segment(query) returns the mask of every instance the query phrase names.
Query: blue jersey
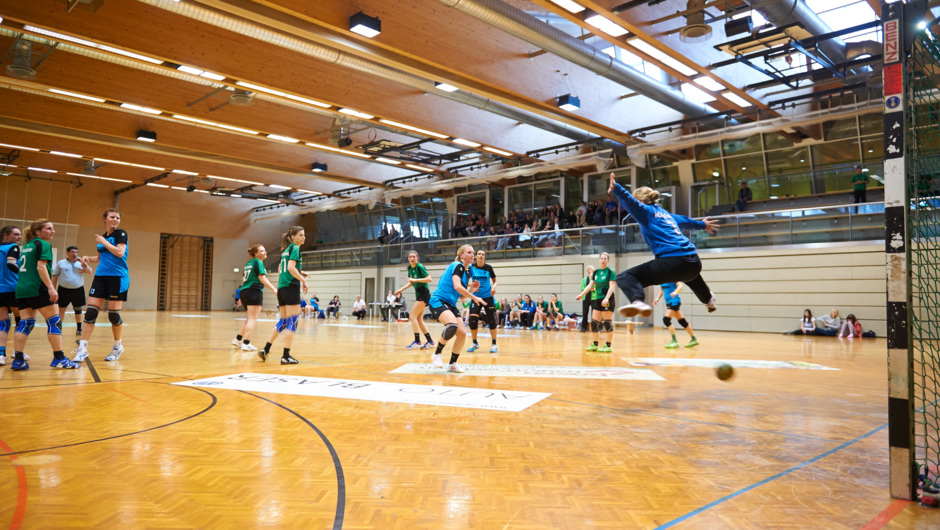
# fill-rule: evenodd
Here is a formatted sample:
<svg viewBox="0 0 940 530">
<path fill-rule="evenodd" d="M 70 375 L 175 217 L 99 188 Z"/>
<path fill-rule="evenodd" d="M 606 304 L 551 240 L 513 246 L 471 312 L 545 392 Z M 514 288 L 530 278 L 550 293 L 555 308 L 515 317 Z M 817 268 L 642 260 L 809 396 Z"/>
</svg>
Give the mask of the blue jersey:
<svg viewBox="0 0 940 530">
<path fill-rule="evenodd" d="M 19 266 L 18 262 L 20 253 L 17 245 L 12 243 L 0 244 L 0 293 L 4 293 L 15 292 L 18 276 L 18 272 Z M 7 266 L 7 259 L 13 257 L 16 261 L 16 271 Z"/>
<path fill-rule="evenodd" d="M 660 285 L 663 290 L 663 295 L 665 302 L 667 306 L 673 306 L 677 305 L 681 303 L 681 299 L 678 295 L 674 296 L 670 296 L 678 289 L 677 283 L 668 283 Z"/>
<path fill-rule="evenodd" d="M 658 205 L 649 205 L 642 203 L 635 198 L 624 188 L 616 183 L 614 193 L 624 207 L 637 222 L 642 236 L 649 246 L 655 257 L 676 257 L 692 255 L 696 254 L 696 248 L 679 229 L 704 229 L 707 225 L 702 221 L 697 221 L 684 216 L 672 214 Z"/>
<path fill-rule="evenodd" d="M 479 267 L 474 263 L 467 268 L 467 275 L 471 283 L 474 280 L 479 281 L 479 288 L 474 294 L 481 298 L 487 298 L 492 296 L 492 285 L 491 280 L 496 278 L 493 268 L 487 263 L 483 267 Z"/>
<path fill-rule="evenodd" d="M 112 245 L 116 246 L 120 244 L 125 244 L 125 250 L 124 255 L 120 258 L 115 256 L 102 244 L 97 244 L 97 249 L 99 253 L 99 265 L 95 272 L 96 276 L 116 276 L 120 277 L 120 287 L 121 293 L 129 289 L 129 278 L 127 260 L 129 250 L 127 233 L 121 229 L 117 229 L 103 237 Z"/>
<path fill-rule="evenodd" d="M 460 295 L 454 287 L 452 278 L 455 276 L 459 277 L 461 283 L 465 288 L 467 285 L 467 279 L 464 266 L 461 262 L 456 261 L 451 263 L 442 275 L 440 280 L 434 292 L 431 297 L 430 304 L 433 307 L 440 307 L 441 303 L 456 305 Z"/>
</svg>

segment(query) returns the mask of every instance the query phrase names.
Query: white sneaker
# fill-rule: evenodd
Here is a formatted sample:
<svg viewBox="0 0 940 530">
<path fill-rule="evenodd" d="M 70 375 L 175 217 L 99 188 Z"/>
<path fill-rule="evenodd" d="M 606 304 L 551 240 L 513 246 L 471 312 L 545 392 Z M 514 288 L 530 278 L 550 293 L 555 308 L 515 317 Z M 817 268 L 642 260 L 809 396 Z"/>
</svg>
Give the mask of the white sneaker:
<svg viewBox="0 0 940 530">
<path fill-rule="evenodd" d="M 709 301 L 706 305 L 707 311 L 710 313 L 716 311 L 717 307 L 716 306 L 716 298 L 714 294 L 715 293 L 711 293 L 711 297 Z"/>
<path fill-rule="evenodd" d="M 6 355 L 0 355 L 0 366 L 2 366 L 6 364 Z"/>
<path fill-rule="evenodd" d="M 249 344 L 241 343 L 240 347 L 242 351 L 257 351 L 257 347 L 253 345 Z"/>
<path fill-rule="evenodd" d="M 232 340 L 232 345 L 236 346 L 240 346 L 241 344 L 241 343 L 237 338 Z"/>
<path fill-rule="evenodd" d="M 88 353 L 87 348 L 78 347 L 72 352 L 74 355 L 72 361 L 78 363 L 76 362 L 81 362 L 87 358 L 89 354 Z"/>
<path fill-rule="evenodd" d="M 618 308 L 617 313 L 623 317 L 632 317 L 638 315 L 645 317 L 648 317 L 652 314 L 653 310 L 651 306 L 639 300 L 633 302 L 630 304 Z"/>
<path fill-rule="evenodd" d="M 455 362 L 447 365 L 447 371 L 454 373 L 463 373 L 465 372 L 464 368 L 459 365 Z"/>
<path fill-rule="evenodd" d="M 112 349 L 111 353 L 103 360 L 107 361 L 116 361 L 124 353 L 124 349 L 122 345 L 115 345 Z"/>
<path fill-rule="evenodd" d="M 432 354 L 431 361 L 432 359 L 432 365 L 436 368 L 444 368 L 443 358 L 442 354 Z"/>
</svg>

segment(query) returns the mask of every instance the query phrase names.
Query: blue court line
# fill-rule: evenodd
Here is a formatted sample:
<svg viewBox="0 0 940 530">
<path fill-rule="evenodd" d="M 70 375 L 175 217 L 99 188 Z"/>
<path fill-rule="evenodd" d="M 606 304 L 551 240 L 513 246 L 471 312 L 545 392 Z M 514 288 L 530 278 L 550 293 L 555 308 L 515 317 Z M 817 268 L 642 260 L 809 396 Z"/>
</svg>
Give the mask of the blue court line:
<svg viewBox="0 0 940 530">
<path fill-rule="evenodd" d="M 739 496 L 749 491 L 800 469 L 816 462 L 823 458 L 858 442 L 886 428 L 889 424 L 885 424 L 853 440 L 844 443 L 809 460 L 801 463 L 793 467 L 735 492 L 710 503 L 669 522 L 655 528 L 654 530 L 661 530 L 669 528 L 724 502 Z"/>
</svg>

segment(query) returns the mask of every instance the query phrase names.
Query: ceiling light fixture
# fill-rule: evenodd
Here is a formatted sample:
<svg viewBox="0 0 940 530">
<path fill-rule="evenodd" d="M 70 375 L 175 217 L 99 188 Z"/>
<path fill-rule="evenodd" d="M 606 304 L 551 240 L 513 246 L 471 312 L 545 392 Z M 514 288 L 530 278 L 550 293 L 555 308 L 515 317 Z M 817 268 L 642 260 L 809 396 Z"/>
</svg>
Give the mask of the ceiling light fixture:
<svg viewBox="0 0 940 530">
<path fill-rule="evenodd" d="M 458 144 L 474 148 L 480 147 L 482 144 L 460 138 L 455 138 L 454 137 L 453 142 Z"/>
<path fill-rule="evenodd" d="M 580 102 L 579 98 L 570 94 L 565 94 L 557 98 L 558 107 L 571 112 L 578 110 L 580 107 Z"/>
<path fill-rule="evenodd" d="M 183 170 L 175 169 L 170 172 L 172 173 L 187 175 L 194 176 L 200 175 L 198 174 L 200 173 Z"/>
<path fill-rule="evenodd" d="M 150 114 L 157 115 L 162 114 L 162 111 L 154 109 L 127 103 L 123 103 L 119 106 L 130 110 L 134 110 Z"/>
<path fill-rule="evenodd" d="M 338 112 L 349 115 L 357 117 L 363 119 L 373 119 L 374 116 L 366 113 L 347 108 L 339 108 Z"/>
<path fill-rule="evenodd" d="M 283 189 L 287 190 L 292 188 L 288 186 L 279 185 L 275 184 L 269 184 L 269 187 L 277 189 Z"/>
<path fill-rule="evenodd" d="M 82 158 L 82 155 L 75 154 L 71 153 L 56 151 L 50 151 L 50 154 L 74 158 Z"/>
<path fill-rule="evenodd" d="M 619 37 L 629 33 L 626 29 L 599 14 L 588 11 L 585 18 L 585 22 L 591 25 L 613 37 Z"/>
<path fill-rule="evenodd" d="M 445 139 L 449 137 L 443 134 L 430 131 L 413 126 L 385 119 L 379 119 L 380 122 L 391 126 L 400 128 L 416 132 L 441 139 Z"/>
<path fill-rule="evenodd" d="M 294 138 L 283 136 L 272 134 L 268 134 L 267 137 L 271 139 L 278 140 L 289 143 L 293 143 L 295 144 L 300 142 L 300 140 Z"/>
<path fill-rule="evenodd" d="M 188 73 L 195 75 L 199 75 L 203 73 L 203 70 L 188 66 L 184 65 L 179 65 L 177 68 L 178 70 L 183 72 Z"/>
<path fill-rule="evenodd" d="M 26 169 L 41 172 L 53 173 L 57 173 L 57 171 L 55 170 L 48 169 L 36 167 L 29 167 Z"/>
<path fill-rule="evenodd" d="M 447 92 L 454 92 L 458 90 L 458 88 L 452 85 L 444 83 L 439 82 L 435 82 L 435 88 Z"/>
<path fill-rule="evenodd" d="M 68 172 L 67 175 L 70 175 L 83 178 L 89 178 L 96 179 L 113 181 L 117 182 L 128 183 L 133 182 L 129 180 L 104 177 L 95 175 L 83 174 Z"/>
<path fill-rule="evenodd" d="M 401 165 L 402 163 L 401 161 L 395 160 L 388 158 L 381 157 L 377 157 L 376 160 L 387 164 L 396 165 Z"/>
<path fill-rule="evenodd" d="M 14 149 L 24 150 L 37 152 L 41 150 L 36 148 L 26 147 L 15 145 L 10 144 L 0 143 L 0 147 L 6 147 Z"/>
<path fill-rule="evenodd" d="M 183 115 L 173 115 L 174 118 L 210 126 L 217 127 L 253 135 L 259 135 L 258 131 L 251 130 L 237 127 L 220 123 L 203 120 Z"/>
<path fill-rule="evenodd" d="M 585 10 L 586 8 L 576 3 L 571 0 L 550 0 L 555 4 L 563 8 L 572 13 L 579 13 Z"/>
<path fill-rule="evenodd" d="M 515 156 L 511 153 L 506 151 L 491 147 L 484 147 L 483 149 L 490 152 L 503 156 L 509 157 L 511 156 Z"/>
<path fill-rule="evenodd" d="M 106 101 L 105 99 L 85 95 L 66 91 L 57 89 L 49 89 L 49 91 L 58 94 L 88 100 L 97 102 L 102 103 Z"/>
<path fill-rule="evenodd" d="M 143 129 L 137 130 L 137 137 L 136 135 L 137 140 L 141 141 L 150 142 L 155 142 L 157 137 L 156 132 L 152 131 L 148 131 Z"/>
<path fill-rule="evenodd" d="M 312 165 L 311 170 L 314 172 L 323 172 L 327 171 L 328 167 L 329 166 L 325 163 L 314 162 Z"/>
<path fill-rule="evenodd" d="M 237 182 L 252 185 L 262 186 L 265 184 L 257 182 L 238 179 L 222 177 L 211 175 L 207 175 L 208 178 L 227 181 Z"/>
<path fill-rule="evenodd" d="M 349 30 L 368 38 L 372 38 L 381 33 L 381 21 L 376 17 L 372 17 L 361 11 L 349 17 Z"/>
<path fill-rule="evenodd" d="M 162 184 L 151 182 L 146 183 L 147 186 L 163 188 L 169 188 L 169 185 Z"/>
</svg>

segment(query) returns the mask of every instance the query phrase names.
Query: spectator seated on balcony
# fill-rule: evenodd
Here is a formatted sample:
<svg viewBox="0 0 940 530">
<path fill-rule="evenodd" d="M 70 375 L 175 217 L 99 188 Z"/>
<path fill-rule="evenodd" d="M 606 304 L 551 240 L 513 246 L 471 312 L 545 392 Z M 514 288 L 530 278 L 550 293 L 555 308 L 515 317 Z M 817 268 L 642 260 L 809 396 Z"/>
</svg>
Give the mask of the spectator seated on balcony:
<svg viewBox="0 0 940 530">
<path fill-rule="evenodd" d="M 562 226 L 557 217 L 554 217 L 544 229 L 546 232 L 539 236 L 535 243 L 535 247 L 552 246 L 557 246 L 561 245 L 563 238 Z"/>
<path fill-rule="evenodd" d="M 753 200 L 753 197 L 751 189 L 748 186 L 746 181 L 741 181 L 741 187 L 738 193 L 738 198 L 736 204 L 737 211 L 745 211 L 748 203 Z"/>
<path fill-rule="evenodd" d="M 608 200 L 605 205 L 604 209 L 606 221 L 607 225 L 617 224 L 618 218 L 618 209 L 617 204 L 612 195 L 608 193 Z"/>
<path fill-rule="evenodd" d="M 384 223 L 378 240 L 380 244 L 384 245 L 388 243 L 389 234 L 388 225 Z"/>
</svg>

